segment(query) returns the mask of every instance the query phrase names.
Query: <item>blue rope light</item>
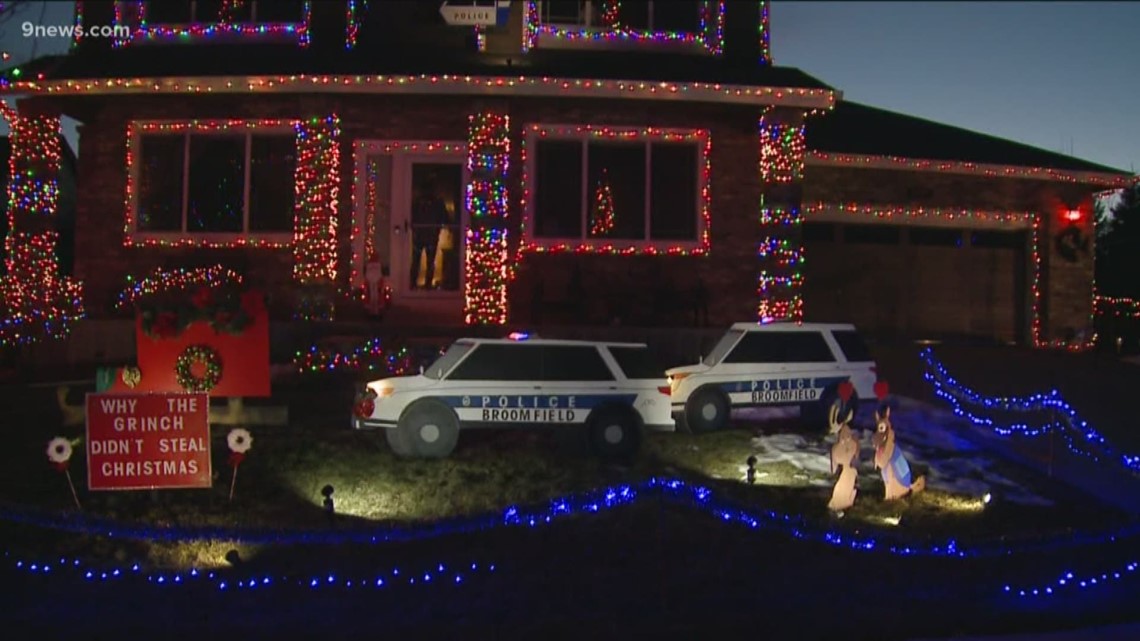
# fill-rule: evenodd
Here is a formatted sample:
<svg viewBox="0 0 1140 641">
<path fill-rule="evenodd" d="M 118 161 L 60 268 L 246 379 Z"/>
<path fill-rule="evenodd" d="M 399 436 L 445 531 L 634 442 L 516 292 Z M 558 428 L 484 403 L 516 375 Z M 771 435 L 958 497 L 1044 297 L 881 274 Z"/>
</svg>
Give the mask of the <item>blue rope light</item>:
<svg viewBox="0 0 1140 641">
<path fill-rule="evenodd" d="M 1004 593 L 1024 597 L 1040 597 L 1049 596 L 1065 590 L 1071 591 L 1104 585 L 1112 581 L 1118 581 L 1137 571 L 1140 566 L 1140 562 L 1134 560 L 1120 566 L 1117 570 L 1101 573 L 1100 575 L 1092 574 L 1077 576 L 1071 571 L 1064 572 L 1059 579 L 1032 587 L 1016 589 L 1007 584 L 1003 589 Z"/>
<path fill-rule="evenodd" d="M 1074 408 L 1062 398 L 1057 389 L 1045 394 L 1036 394 L 1026 397 L 987 397 L 955 380 L 928 347 L 919 353 L 926 367 L 925 379 L 932 384 L 935 394 L 949 403 L 954 414 L 968 420 L 975 425 L 986 427 L 1003 436 L 1017 436 L 1036 437 L 1051 433 L 1058 433 L 1063 437 L 1070 451 L 1098 462 L 1103 458 L 1114 461 L 1133 473 L 1140 473 L 1140 455 L 1131 455 L 1119 452 L 1110 444 L 1108 440 L 1078 415 Z M 1055 418 L 1041 425 L 1031 425 L 1024 423 L 1003 424 L 980 414 L 987 410 L 1022 413 L 1048 413 Z"/>
<path fill-rule="evenodd" d="M 398 527 L 386 526 L 356 530 L 283 530 L 219 528 L 150 528 L 123 526 L 104 519 L 18 514 L 10 512 L 0 515 L 12 522 L 121 539 L 141 539 L 165 541 L 223 540 L 253 544 L 326 544 L 404 542 L 502 527 L 526 527 L 532 529 L 575 514 L 595 514 L 654 496 L 699 509 L 722 521 L 784 534 L 797 540 L 817 542 L 839 548 L 909 557 L 992 558 L 1128 541 L 1140 534 L 1140 522 L 1110 532 L 1072 533 L 1052 539 L 1016 544 L 1000 541 L 965 546 L 952 539 L 936 543 L 908 542 L 900 535 L 869 536 L 817 528 L 800 517 L 773 511 L 751 512 L 728 501 L 716 499 L 710 489 L 678 479 L 651 479 L 636 486 L 624 485 L 556 499 L 537 509 L 524 509 L 512 505 L 500 514 L 467 519 L 455 519 L 427 525 Z M 385 585 L 383 577 L 338 579 L 332 574 L 306 578 L 286 577 L 248 577 L 237 581 L 212 571 L 204 576 L 219 589 L 252 589 L 269 584 L 304 585 L 313 588 L 339 586 L 365 586 L 371 581 L 377 588 Z M 106 581 L 141 572 L 137 563 L 128 572 L 124 569 L 102 570 L 91 568 L 83 570 L 84 579 Z M 158 585 L 178 584 L 202 577 L 202 572 L 194 570 L 187 574 L 149 574 L 147 580 Z M 50 574 L 52 567 L 83 568 L 79 561 L 61 560 L 58 566 L 17 562 L 16 566 L 34 573 Z M 421 575 L 422 583 L 443 578 L 445 565 L 439 564 L 438 576 Z M 463 582 L 462 574 L 454 574 L 455 583 Z M 408 580 L 413 584 L 418 574 Z"/>
<path fill-rule="evenodd" d="M 279 575 L 265 573 L 236 578 L 230 572 L 193 569 L 182 572 L 143 572 L 138 562 L 126 567 L 108 568 L 85 564 L 79 560 L 60 557 L 57 563 L 30 562 L 23 560 L 14 560 L 13 567 L 33 575 L 49 575 L 74 579 L 80 578 L 93 583 L 144 581 L 155 586 L 204 586 L 219 590 L 261 590 L 272 587 L 297 587 L 310 589 L 363 588 L 377 589 L 419 585 L 443 584 L 460 585 L 473 575 L 496 572 L 496 564 L 469 563 L 453 569 L 444 563 L 437 563 L 425 570 L 401 574 L 399 567 L 366 576 L 357 575 L 347 578 L 328 572 L 309 576 Z M 11 553 L 5 553 L 5 557 L 11 558 Z"/>
</svg>

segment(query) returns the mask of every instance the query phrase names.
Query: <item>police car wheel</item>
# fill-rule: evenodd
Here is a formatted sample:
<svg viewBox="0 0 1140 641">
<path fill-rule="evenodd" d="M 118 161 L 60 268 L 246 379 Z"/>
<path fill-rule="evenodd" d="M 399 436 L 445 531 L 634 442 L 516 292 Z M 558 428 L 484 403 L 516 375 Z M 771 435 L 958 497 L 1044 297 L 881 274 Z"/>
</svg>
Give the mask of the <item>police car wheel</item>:
<svg viewBox="0 0 1140 641">
<path fill-rule="evenodd" d="M 388 445 L 394 454 L 400 457 L 409 457 L 413 455 L 413 450 L 405 432 L 395 428 L 385 428 L 383 430 Z"/>
<path fill-rule="evenodd" d="M 703 433 L 723 429 L 728 423 L 730 409 L 724 395 L 712 389 L 699 390 L 686 402 L 685 422 L 691 433 Z"/>
<path fill-rule="evenodd" d="M 614 410 L 604 410 L 590 419 L 588 428 L 591 446 L 595 453 L 606 459 L 624 458 L 633 455 L 639 449 L 641 437 L 638 421 L 629 412 Z"/>
<path fill-rule="evenodd" d="M 409 445 L 413 456 L 423 458 L 444 458 L 453 452 L 457 444 L 459 429 L 458 420 L 451 408 L 435 403 L 421 403 L 413 406 L 400 418 L 396 430 L 401 432 Z"/>
</svg>

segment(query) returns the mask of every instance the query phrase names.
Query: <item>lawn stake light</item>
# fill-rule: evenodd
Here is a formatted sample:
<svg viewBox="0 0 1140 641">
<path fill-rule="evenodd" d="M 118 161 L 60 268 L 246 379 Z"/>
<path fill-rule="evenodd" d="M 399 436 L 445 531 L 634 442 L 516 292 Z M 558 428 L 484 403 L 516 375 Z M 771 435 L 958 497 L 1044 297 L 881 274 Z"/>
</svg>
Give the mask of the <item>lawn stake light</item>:
<svg viewBox="0 0 1140 641">
<path fill-rule="evenodd" d="M 756 465 L 758 460 L 756 456 L 752 455 L 747 458 L 747 468 L 746 479 L 748 484 L 755 484 L 756 478 Z"/>
<path fill-rule="evenodd" d="M 79 499 L 68 469 L 69 462 L 72 455 L 72 447 L 70 443 L 66 438 L 61 437 L 57 437 L 48 442 L 47 455 L 51 463 L 56 470 L 64 473 L 66 477 L 71 493 L 77 509 L 82 509 Z"/>
<path fill-rule="evenodd" d="M 321 490 L 321 494 L 324 498 L 322 504 L 330 524 L 335 520 L 335 505 L 332 496 L 334 492 L 334 487 L 330 484 L 326 484 Z"/>
<path fill-rule="evenodd" d="M 229 495 L 229 500 L 232 501 L 233 496 L 236 483 L 236 476 L 238 467 L 245 457 L 247 451 L 251 448 L 252 442 L 252 436 L 247 430 L 240 428 L 235 428 L 228 433 L 227 438 L 227 444 L 231 452 L 229 459 L 229 463 L 232 468 L 232 472 L 231 485 Z"/>
</svg>

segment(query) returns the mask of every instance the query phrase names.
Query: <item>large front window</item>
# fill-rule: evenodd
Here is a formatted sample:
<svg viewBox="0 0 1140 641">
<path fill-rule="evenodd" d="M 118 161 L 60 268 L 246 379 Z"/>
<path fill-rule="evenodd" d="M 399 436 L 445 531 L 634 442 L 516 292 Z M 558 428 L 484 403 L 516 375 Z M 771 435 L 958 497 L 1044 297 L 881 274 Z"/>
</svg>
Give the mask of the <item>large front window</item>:
<svg viewBox="0 0 1140 641">
<path fill-rule="evenodd" d="M 143 17 L 147 25 L 185 25 L 193 23 L 300 23 L 304 17 L 304 0 L 246 0 L 242 1 L 212 0 L 153 0 L 144 3 Z"/>
<path fill-rule="evenodd" d="M 606 2 L 602 0 L 546 0 L 539 3 L 539 13 L 541 21 L 546 24 L 551 24 L 606 28 L 616 27 L 639 31 L 682 32 L 696 33 L 702 28 L 702 12 L 707 4 L 701 0 L 652 0 L 617 2 Z"/>
<path fill-rule="evenodd" d="M 134 233 L 144 237 L 291 237 L 294 214 L 295 139 L 291 131 L 254 131 L 213 134 L 191 132 L 142 134 L 137 143 L 132 180 L 137 187 L 134 197 Z"/>
<path fill-rule="evenodd" d="M 593 250 L 609 247 L 651 253 L 702 250 L 706 239 L 707 215 L 707 131 L 686 132 L 654 130 L 532 127 L 527 140 L 527 190 L 530 194 L 525 232 L 531 248 Z"/>
</svg>

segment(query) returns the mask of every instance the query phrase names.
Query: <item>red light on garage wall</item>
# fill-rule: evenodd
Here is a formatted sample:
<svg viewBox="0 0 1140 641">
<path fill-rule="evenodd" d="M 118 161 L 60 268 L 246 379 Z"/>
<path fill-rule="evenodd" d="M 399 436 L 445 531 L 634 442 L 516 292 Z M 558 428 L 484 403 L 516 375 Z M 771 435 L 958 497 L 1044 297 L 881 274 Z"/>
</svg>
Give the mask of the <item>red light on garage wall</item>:
<svg viewBox="0 0 1140 641">
<path fill-rule="evenodd" d="M 1063 219 L 1070 224 L 1076 224 L 1082 221 L 1083 215 L 1079 209 L 1066 209 L 1063 214 Z"/>
</svg>

